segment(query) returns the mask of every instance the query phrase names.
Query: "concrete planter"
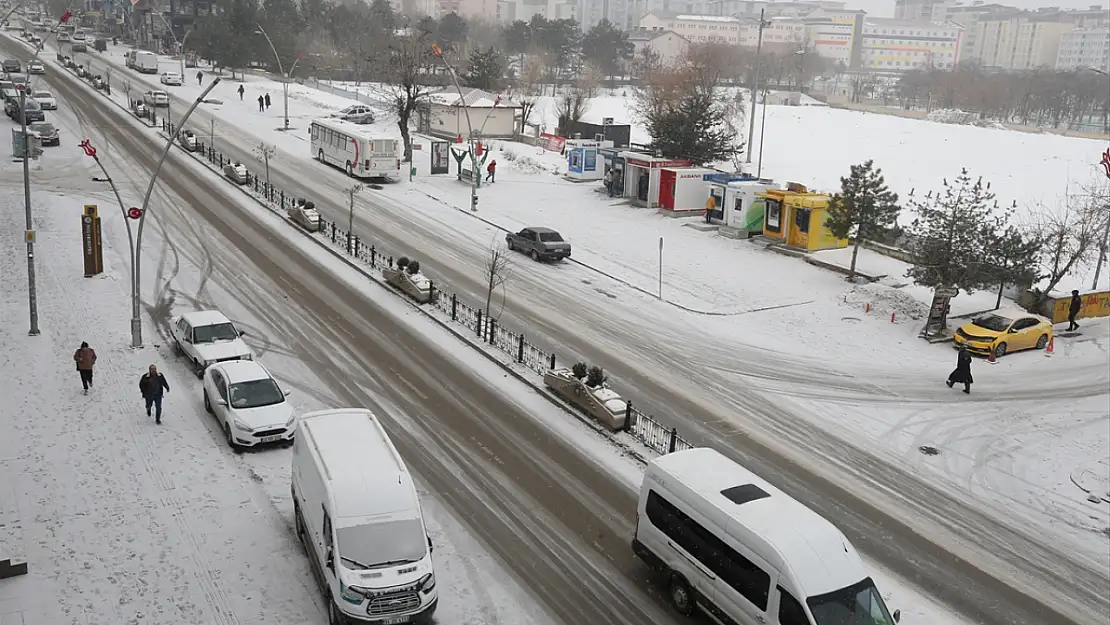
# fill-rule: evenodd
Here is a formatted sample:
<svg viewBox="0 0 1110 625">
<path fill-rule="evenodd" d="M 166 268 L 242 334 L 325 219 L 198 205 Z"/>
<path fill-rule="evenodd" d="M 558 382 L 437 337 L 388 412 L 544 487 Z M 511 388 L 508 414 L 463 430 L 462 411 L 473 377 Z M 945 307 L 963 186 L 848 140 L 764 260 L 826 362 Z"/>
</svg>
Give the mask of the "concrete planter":
<svg viewBox="0 0 1110 625">
<path fill-rule="evenodd" d="M 391 267 L 382 269 L 383 276 L 387 282 L 419 303 L 429 303 L 432 296 L 432 285 L 430 280 L 421 273 L 411 274 L 401 269 Z"/>
<path fill-rule="evenodd" d="M 575 378 L 571 370 L 566 368 L 550 369 L 544 376 L 544 383 L 554 394 L 583 411 L 596 421 L 613 431 L 624 430 L 627 414 L 627 403 L 615 392 L 607 388 L 595 388 L 587 386 L 582 380 Z"/>
</svg>

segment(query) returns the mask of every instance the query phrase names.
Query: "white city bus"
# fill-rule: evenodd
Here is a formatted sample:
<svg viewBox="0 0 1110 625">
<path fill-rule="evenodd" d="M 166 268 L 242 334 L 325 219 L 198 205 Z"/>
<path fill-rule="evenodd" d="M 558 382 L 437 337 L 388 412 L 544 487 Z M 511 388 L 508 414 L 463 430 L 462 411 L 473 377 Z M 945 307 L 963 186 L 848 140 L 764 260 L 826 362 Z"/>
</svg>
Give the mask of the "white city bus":
<svg viewBox="0 0 1110 625">
<path fill-rule="evenodd" d="M 313 120 L 311 127 L 311 152 L 316 159 L 324 163 L 343 169 L 349 176 L 368 179 L 399 179 L 400 165 L 399 143 L 398 139 L 377 137 L 370 133 L 365 126 L 342 120 L 321 118 Z"/>
</svg>

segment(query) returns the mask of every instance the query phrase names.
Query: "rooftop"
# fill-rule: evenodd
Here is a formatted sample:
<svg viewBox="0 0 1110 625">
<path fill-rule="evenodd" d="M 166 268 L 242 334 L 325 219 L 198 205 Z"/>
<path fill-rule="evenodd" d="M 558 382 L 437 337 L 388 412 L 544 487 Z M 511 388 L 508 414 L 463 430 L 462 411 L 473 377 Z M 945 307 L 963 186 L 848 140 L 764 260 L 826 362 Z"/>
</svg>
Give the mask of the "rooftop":
<svg viewBox="0 0 1110 625">
<path fill-rule="evenodd" d="M 446 87 L 427 96 L 433 103 L 445 106 L 465 106 L 469 108 L 492 108 L 496 107 L 509 108 L 515 106 L 508 99 L 476 88 L 463 88 L 461 98 L 458 90 L 453 87 Z"/>
<path fill-rule="evenodd" d="M 185 313 L 181 316 L 193 327 L 221 324 L 224 323 L 230 323 L 230 321 L 222 312 L 214 310 L 196 311 Z"/>
<path fill-rule="evenodd" d="M 228 379 L 228 383 L 231 384 L 256 380 L 264 380 L 272 377 L 269 373 L 262 365 L 254 361 L 236 360 L 217 364 L 217 366 L 225 372 Z"/>
</svg>

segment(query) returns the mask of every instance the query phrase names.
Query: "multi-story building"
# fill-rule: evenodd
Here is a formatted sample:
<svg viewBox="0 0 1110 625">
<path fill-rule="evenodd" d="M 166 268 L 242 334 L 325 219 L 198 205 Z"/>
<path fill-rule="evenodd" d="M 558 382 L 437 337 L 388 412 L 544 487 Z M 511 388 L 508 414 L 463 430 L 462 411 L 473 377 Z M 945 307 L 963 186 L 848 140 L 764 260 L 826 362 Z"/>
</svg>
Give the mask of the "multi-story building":
<svg viewBox="0 0 1110 625">
<path fill-rule="evenodd" d="M 819 56 L 832 60 L 835 64 L 850 68 L 859 68 L 862 54 L 861 48 L 863 27 L 866 20 L 866 14 L 862 11 L 832 11 L 823 10 L 812 13 L 806 18 L 808 47 Z"/>
<path fill-rule="evenodd" d="M 635 54 L 639 55 L 650 49 L 658 57 L 660 62 L 666 65 L 673 65 L 688 55 L 690 48 L 690 42 L 685 38 L 672 31 L 654 31 L 638 30 L 629 35 L 629 41 L 633 44 Z"/>
<path fill-rule="evenodd" d="M 507 24 L 518 20 L 528 22 L 536 15 L 550 20 L 571 19 L 579 20 L 579 0 L 496 0 L 493 19 L 498 23 Z M 469 0 L 463 0 L 464 4 Z"/>
<path fill-rule="evenodd" d="M 980 17 L 977 23 L 976 61 L 985 67 L 1008 70 L 1020 70 L 1055 66 L 1060 42 L 1064 34 L 1074 29 L 1072 19 L 1066 12 L 1042 10 L 1037 12 L 1008 12 Z"/>
<path fill-rule="evenodd" d="M 639 21 L 641 31 L 656 32 L 671 31 L 680 35 L 693 44 L 706 43 L 718 43 L 734 45 L 741 45 L 741 27 L 746 21 L 737 17 L 706 15 L 668 14 L 661 12 L 650 12 Z"/>
<path fill-rule="evenodd" d="M 953 67 L 959 63 L 963 28 L 955 24 L 942 24 L 867 17 L 864 22 L 861 32 L 859 69 L 894 72 L 933 67 L 945 69 Z"/>
<path fill-rule="evenodd" d="M 946 0 L 895 0 L 894 19 L 913 22 L 943 22 L 946 4 Z"/>
<path fill-rule="evenodd" d="M 1110 27 L 1077 29 L 1061 35 L 1055 67 L 1058 71 L 1067 71 L 1088 68 L 1099 70 L 1110 74 Z"/>
<path fill-rule="evenodd" d="M 987 3 L 982 0 L 974 0 L 970 2 L 950 2 L 946 4 L 943 17 L 940 21 L 945 23 L 950 22 L 958 24 L 964 28 L 964 39 L 961 49 L 961 57 L 965 60 L 975 60 L 980 58 L 978 35 L 978 21 L 985 16 L 1019 12 L 1019 10 L 999 4 Z"/>
<path fill-rule="evenodd" d="M 787 17 L 775 17 L 768 20 L 762 32 L 763 45 L 772 49 L 779 48 L 784 49 L 791 48 L 806 47 L 808 35 L 806 23 L 802 19 Z M 740 39 L 739 44 L 743 46 L 756 47 L 759 41 L 759 22 L 757 17 L 756 19 L 743 21 L 740 26 Z"/>
</svg>

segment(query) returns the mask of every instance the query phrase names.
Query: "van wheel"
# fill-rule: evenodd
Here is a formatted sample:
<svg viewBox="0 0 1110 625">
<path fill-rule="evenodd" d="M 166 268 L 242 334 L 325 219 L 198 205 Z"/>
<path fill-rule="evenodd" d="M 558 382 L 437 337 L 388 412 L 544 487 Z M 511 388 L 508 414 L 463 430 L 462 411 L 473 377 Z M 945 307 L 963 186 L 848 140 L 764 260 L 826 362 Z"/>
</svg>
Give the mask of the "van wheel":
<svg viewBox="0 0 1110 625">
<path fill-rule="evenodd" d="M 349 161 L 346 165 L 346 171 L 348 176 L 350 177 L 354 177 L 354 171 L 353 166 Z"/>
<path fill-rule="evenodd" d="M 670 577 L 668 587 L 671 603 L 680 614 L 689 616 L 693 613 L 695 605 L 695 600 L 693 592 L 688 583 L 682 576 L 676 573 L 672 573 Z"/>
</svg>

